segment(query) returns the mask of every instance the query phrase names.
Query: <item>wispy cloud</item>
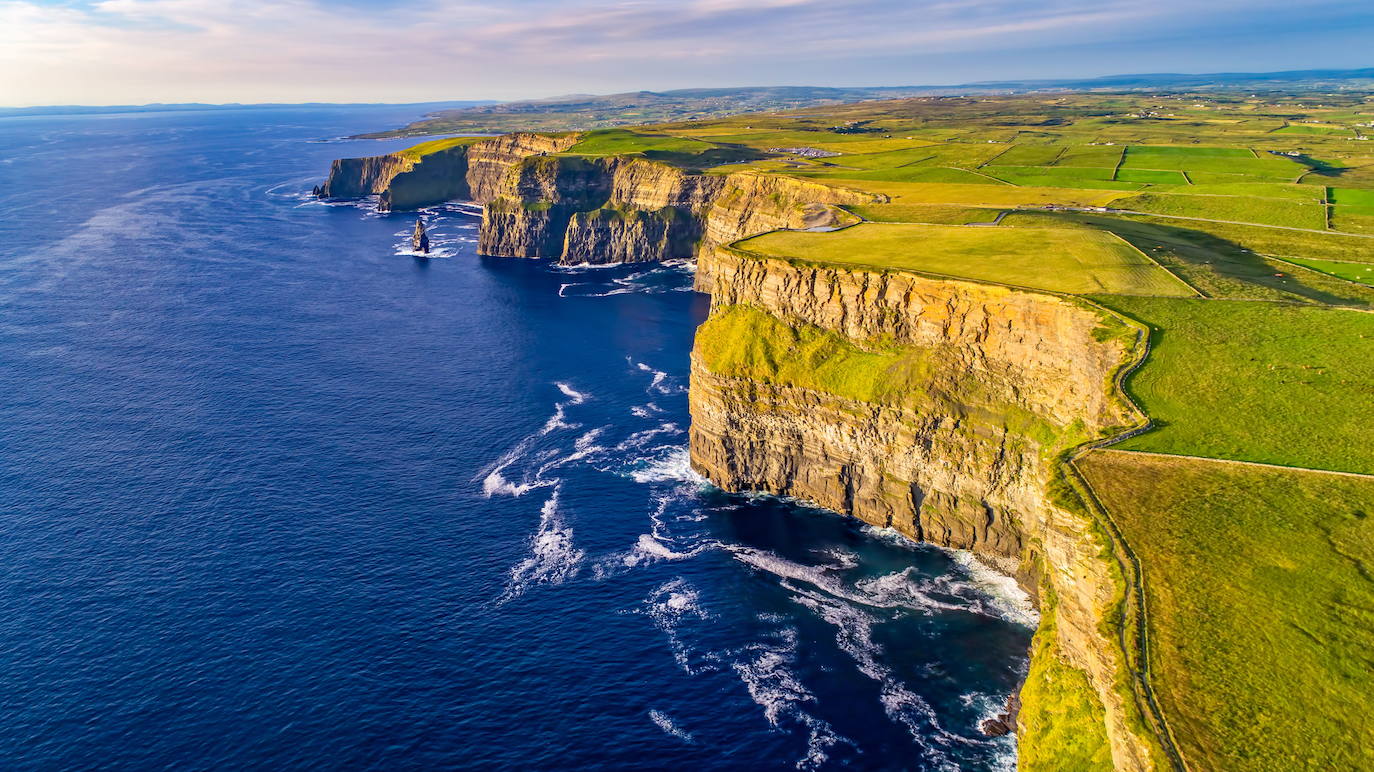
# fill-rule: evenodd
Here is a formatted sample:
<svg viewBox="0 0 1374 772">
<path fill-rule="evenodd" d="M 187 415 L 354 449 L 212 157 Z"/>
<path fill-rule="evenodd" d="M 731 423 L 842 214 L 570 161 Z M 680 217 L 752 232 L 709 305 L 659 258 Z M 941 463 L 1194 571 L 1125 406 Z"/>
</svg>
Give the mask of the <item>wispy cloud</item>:
<svg viewBox="0 0 1374 772">
<path fill-rule="evenodd" d="M 101 0 L 91 3 L 0 0 L 0 105 L 65 102 L 376 100 L 533 96 L 567 91 L 776 82 L 915 83 L 937 79 L 1054 74 L 1076 65 L 1084 75 L 1155 69 L 1172 57 L 1183 71 L 1203 62 L 1223 62 L 1228 30 L 1244 32 L 1251 47 L 1256 35 L 1290 33 L 1295 26 L 1364 29 L 1374 28 L 1374 12 L 1364 0 L 1310 0 L 1297 8 L 1288 0 L 1155 0 L 1048 0 L 1036 4 L 1013 0 L 536 0 L 521 3 L 450 0 L 378 3 L 311 0 Z M 1204 32 L 1216 41 L 1190 58 L 1184 41 L 1200 41 Z M 1270 59 L 1274 66 L 1311 66 L 1310 56 L 1288 60 Z M 1134 61 L 1111 56 L 1122 45 L 1136 52 Z M 1151 41 L 1161 55 L 1151 58 L 1141 41 Z M 1038 52 L 1018 60 L 1015 52 Z"/>
</svg>

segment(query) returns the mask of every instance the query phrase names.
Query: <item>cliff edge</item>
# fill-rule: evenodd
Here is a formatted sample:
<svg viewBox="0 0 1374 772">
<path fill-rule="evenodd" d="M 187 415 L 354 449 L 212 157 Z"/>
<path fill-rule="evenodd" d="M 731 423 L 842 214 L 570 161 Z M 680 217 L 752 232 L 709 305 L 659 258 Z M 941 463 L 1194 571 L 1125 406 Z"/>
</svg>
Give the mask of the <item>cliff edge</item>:
<svg viewBox="0 0 1374 772">
<path fill-rule="evenodd" d="M 1122 685 L 1127 663 L 1121 647 L 1104 631 L 1120 606 L 1120 583 L 1107 541 L 1086 514 L 1063 506 L 1054 494 L 1061 455 L 1084 442 L 1119 432 L 1139 417 L 1115 390 L 1115 374 L 1134 356 L 1135 332 L 1105 312 L 1074 299 L 984 284 L 892 272 L 821 266 L 755 256 L 737 249 L 715 248 L 700 256 L 697 287 L 713 296 L 710 316 L 699 330 L 691 364 L 691 460 L 695 469 L 728 491 L 758 490 L 797 497 L 919 540 L 979 553 L 1039 595 L 1042 613 L 1053 620 L 1041 629 L 1031 669 L 1061 663 L 1082 674 L 1085 702 L 1098 711 L 1114 768 L 1144 770 L 1155 764 L 1134 700 Z M 1025 724 L 1039 722 L 1043 705 L 1030 693 L 1020 717 L 1023 747 Z"/>
</svg>

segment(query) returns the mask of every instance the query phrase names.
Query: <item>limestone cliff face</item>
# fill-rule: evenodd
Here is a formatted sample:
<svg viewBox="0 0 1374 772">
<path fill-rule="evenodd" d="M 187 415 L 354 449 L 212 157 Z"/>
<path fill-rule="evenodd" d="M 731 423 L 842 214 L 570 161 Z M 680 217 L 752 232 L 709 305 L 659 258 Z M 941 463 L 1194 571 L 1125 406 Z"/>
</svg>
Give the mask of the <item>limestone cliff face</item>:
<svg viewBox="0 0 1374 772">
<path fill-rule="evenodd" d="M 398 153 L 381 156 L 337 159 L 333 161 L 328 179 L 320 188 L 320 195 L 329 198 L 355 198 L 382 193 L 396 175 L 411 168 L 415 164 Z"/>
<path fill-rule="evenodd" d="M 455 199 L 470 200 L 484 203 L 493 197 L 507 171 L 527 157 L 564 150 L 575 142 L 575 137 L 514 133 L 448 148 L 416 157 L 403 152 L 364 158 L 340 159 L 333 162 L 328 180 L 320 189 L 320 195 L 333 198 L 352 198 L 379 194 L 379 208 L 386 210 L 411 210 Z"/>
<path fill-rule="evenodd" d="M 831 224 L 834 214 L 829 204 L 869 202 L 876 196 L 789 178 L 743 173 L 725 175 L 691 174 L 665 164 L 633 157 L 530 157 L 508 171 L 494 198 L 488 201 L 478 251 L 495 256 L 555 258 L 564 263 L 643 261 L 694 257 L 700 250 L 771 230 Z"/>
<path fill-rule="evenodd" d="M 1111 566 L 1086 518 L 1054 506 L 1046 492 L 1056 453 L 1130 422 L 1130 409 L 1113 394 L 1112 375 L 1126 357 L 1128 342 L 1108 334 L 1097 311 L 1066 299 L 1005 288 L 902 274 L 810 266 L 750 256 L 728 249 L 712 249 L 697 263 L 699 288 L 712 294 L 712 317 L 740 305 L 762 310 L 791 326 L 815 325 L 864 346 L 875 341 L 917 349 L 930 368 L 925 394 L 915 401 L 866 402 L 762 377 L 713 372 L 699 342 L 691 367 L 691 458 L 695 469 L 728 491 L 759 490 L 801 498 L 931 543 L 977 551 L 1033 587 L 1035 579 L 1050 583 L 1057 599 L 1057 649 L 1066 660 L 1085 672 L 1106 709 L 1114 759 L 1119 769 L 1148 769 L 1151 762 L 1144 744 L 1127 725 L 1130 707 L 1113 687 L 1123 653 L 1099 631 L 1116 598 Z M 1046 576 L 1032 577 L 1036 565 L 1046 566 Z"/>
<path fill-rule="evenodd" d="M 780 228 L 803 228 L 834 223 L 832 204 L 869 202 L 881 197 L 792 178 L 746 173 L 723 175 L 689 173 L 670 165 L 635 157 L 594 157 L 557 155 L 574 145 L 578 137 L 514 133 L 416 156 L 404 152 L 375 157 L 337 160 L 319 194 L 325 197 L 359 197 L 377 194 L 381 210 L 411 210 L 458 198 L 485 204 L 478 251 L 491 256 L 555 258 L 564 263 L 645 261 L 695 257 L 700 249 Z"/>
</svg>

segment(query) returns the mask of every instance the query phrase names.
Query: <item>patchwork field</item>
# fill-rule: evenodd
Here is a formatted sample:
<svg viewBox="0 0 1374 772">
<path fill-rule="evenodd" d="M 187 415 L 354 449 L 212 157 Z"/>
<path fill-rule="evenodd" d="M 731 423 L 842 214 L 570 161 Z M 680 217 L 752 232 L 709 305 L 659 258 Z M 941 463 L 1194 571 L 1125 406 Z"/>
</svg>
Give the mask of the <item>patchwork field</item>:
<svg viewBox="0 0 1374 772">
<path fill-rule="evenodd" d="M 839 263 L 882 269 L 905 269 L 1068 293 L 1106 293 L 1190 296 L 1194 291 L 1128 244 L 1111 234 L 1078 229 L 1048 228 L 1024 228 L 870 223 L 827 233 L 799 232 L 775 232 L 741 242 L 740 248 L 763 255 L 816 262 Z"/>
<path fill-rule="evenodd" d="M 1141 560 L 1146 583 L 1154 687 L 1191 768 L 1213 770 L 1374 769 L 1374 719 L 1363 708 L 1374 687 L 1374 562 L 1374 479 L 1112 451 L 1094 451 L 1077 463 Z"/>
<path fill-rule="evenodd" d="M 1247 301 L 1099 297 L 1099 301 L 1153 327 L 1152 355 L 1128 382 L 1128 389 L 1160 427 L 1120 443 L 1122 448 L 1353 472 L 1374 471 L 1374 442 L 1369 442 L 1370 406 L 1374 404 L 1374 313 L 1343 309 Z"/>
</svg>

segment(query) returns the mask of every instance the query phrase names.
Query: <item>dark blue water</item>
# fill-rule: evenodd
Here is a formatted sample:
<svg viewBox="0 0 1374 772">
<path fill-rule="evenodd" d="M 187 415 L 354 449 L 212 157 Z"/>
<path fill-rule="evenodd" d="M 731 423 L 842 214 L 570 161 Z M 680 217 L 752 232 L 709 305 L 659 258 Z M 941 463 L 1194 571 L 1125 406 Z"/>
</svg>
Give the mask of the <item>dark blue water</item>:
<svg viewBox="0 0 1374 772">
<path fill-rule="evenodd" d="M 706 310 L 685 266 L 563 270 L 541 262 L 477 258 L 473 249 L 476 220 L 454 205 L 427 214 L 444 259 L 414 259 L 401 248 L 414 217 L 317 204 L 304 195 L 336 156 L 387 152 L 398 143 L 313 141 L 413 119 L 398 108 L 315 109 L 0 120 L 0 762 L 5 769 L 582 769 L 997 768 L 1012 763 L 1012 739 L 985 740 L 975 728 L 1016 687 L 1031 629 L 1008 588 L 967 560 L 784 501 L 723 495 L 686 467 L 686 367 L 693 329 Z"/>
</svg>

